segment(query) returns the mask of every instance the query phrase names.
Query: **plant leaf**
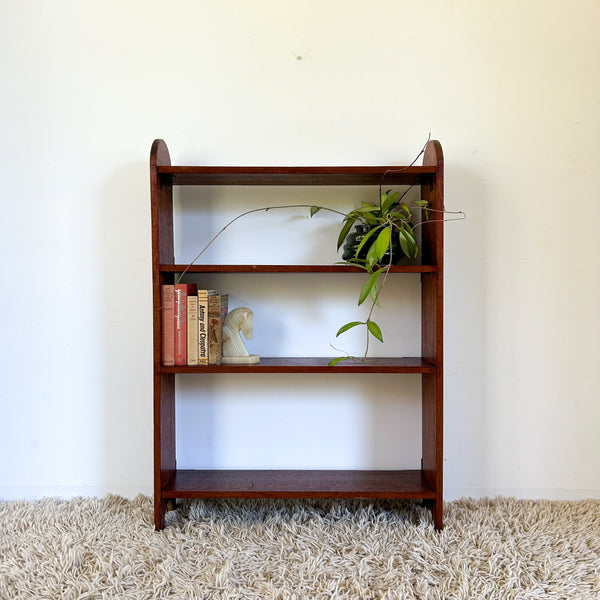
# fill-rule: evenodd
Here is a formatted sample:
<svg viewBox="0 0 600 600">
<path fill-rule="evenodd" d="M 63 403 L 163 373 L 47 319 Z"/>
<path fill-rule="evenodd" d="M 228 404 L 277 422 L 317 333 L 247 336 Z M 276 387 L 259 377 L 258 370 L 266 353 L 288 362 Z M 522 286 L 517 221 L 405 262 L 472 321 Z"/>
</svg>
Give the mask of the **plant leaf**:
<svg viewBox="0 0 600 600">
<path fill-rule="evenodd" d="M 381 307 L 378 300 L 379 290 L 378 280 L 373 286 L 371 289 L 370 294 L 371 297 L 376 306 Z"/>
<path fill-rule="evenodd" d="M 372 273 L 374 267 L 378 264 L 378 259 L 375 244 L 372 244 L 369 249 L 366 256 L 366 266 L 368 271 Z"/>
<path fill-rule="evenodd" d="M 399 239 L 401 247 L 404 253 L 409 257 L 416 257 L 418 253 L 418 248 L 415 240 L 411 233 L 404 229 L 400 228 L 398 232 Z"/>
<path fill-rule="evenodd" d="M 410 251 L 411 249 L 406 237 L 405 233 L 403 229 L 399 229 L 398 234 L 398 236 L 401 248 L 405 255 L 410 256 Z"/>
<path fill-rule="evenodd" d="M 341 230 L 338 238 L 337 247 L 338 251 L 343 244 L 346 237 L 353 225 L 356 219 L 353 218 L 346 221 Z"/>
<path fill-rule="evenodd" d="M 390 225 L 382 229 L 374 243 L 375 251 L 379 261 L 381 261 L 388 250 L 390 243 L 392 226 Z"/>
<path fill-rule="evenodd" d="M 411 256 L 414 258 L 418 255 L 418 246 L 415 238 L 413 234 L 411 233 L 409 234 L 407 233 L 412 249 L 413 252 Z"/>
<path fill-rule="evenodd" d="M 375 206 L 371 204 L 366 205 L 368 206 L 364 206 L 353 211 L 351 212 L 355 212 L 360 214 L 367 213 L 377 212 L 380 210 L 379 206 Z"/>
<path fill-rule="evenodd" d="M 382 269 L 380 269 L 371 274 L 363 286 L 360 293 L 359 298 L 358 304 L 361 305 L 369 295 L 372 288 L 377 282 Z"/>
<path fill-rule="evenodd" d="M 412 239 L 416 246 L 416 237 L 413 229 L 411 223 L 407 222 L 403 224 L 403 228 Z"/>
<path fill-rule="evenodd" d="M 337 357 L 333 359 L 328 362 L 328 366 L 330 366 L 332 367 L 336 365 L 340 362 L 348 359 L 352 357 L 347 356 L 343 356 L 341 357 Z"/>
<path fill-rule="evenodd" d="M 382 205 L 381 210 L 383 215 L 385 215 L 397 201 L 399 197 L 399 192 L 390 193 L 387 191 L 385 199 L 383 198 L 384 194 L 382 194 Z"/>
<path fill-rule="evenodd" d="M 340 328 L 336 334 L 336 338 L 337 337 L 343 333 L 356 326 L 364 324 L 364 322 L 356 321 L 352 322 L 350 322 L 344 325 Z"/>
<path fill-rule="evenodd" d="M 368 320 L 367 322 L 367 326 L 370 333 L 380 341 L 383 343 L 383 339 L 381 330 L 380 328 L 374 321 Z"/>
<path fill-rule="evenodd" d="M 320 211 L 322 207 L 314 205 L 310 207 L 310 217 L 313 217 L 316 213 Z"/>
<path fill-rule="evenodd" d="M 357 248 L 355 255 L 357 258 L 359 254 L 366 243 L 369 239 L 381 226 L 379 226 L 367 232 L 363 238 L 362 239 Z"/>
</svg>

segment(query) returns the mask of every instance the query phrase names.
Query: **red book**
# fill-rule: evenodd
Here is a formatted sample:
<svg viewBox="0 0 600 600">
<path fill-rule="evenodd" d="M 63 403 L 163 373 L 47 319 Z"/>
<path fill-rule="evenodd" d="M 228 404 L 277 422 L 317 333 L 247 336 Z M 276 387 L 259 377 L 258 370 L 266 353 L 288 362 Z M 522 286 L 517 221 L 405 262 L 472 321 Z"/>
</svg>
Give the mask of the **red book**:
<svg viewBox="0 0 600 600">
<path fill-rule="evenodd" d="M 175 362 L 175 306 L 174 285 L 162 285 L 162 300 L 161 298 L 162 307 L 162 364 L 168 366 L 173 366 Z"/>
<path fill-rule="evenodd" d="M 174 339 L 175 353 L 175 365 L 187 365 L 187 299 L 188 295 L 192 295 L 197 293 L 197 284 L 175 284 L 175 291 Z"/>
</svg>

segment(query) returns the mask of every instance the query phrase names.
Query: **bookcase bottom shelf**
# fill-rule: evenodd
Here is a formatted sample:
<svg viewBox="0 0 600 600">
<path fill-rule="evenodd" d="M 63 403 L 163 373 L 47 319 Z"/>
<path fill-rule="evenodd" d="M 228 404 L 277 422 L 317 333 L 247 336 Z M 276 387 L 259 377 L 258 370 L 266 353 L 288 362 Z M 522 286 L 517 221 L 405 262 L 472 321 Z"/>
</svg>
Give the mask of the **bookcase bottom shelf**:
<svg viewBox="0 0 600 600">
<path fill-rule="evenodd" d="M 435 499 L 436 494 L 421 470 L 379 470 L 375 471 L 353 470 L 176 470 L 161 493 L 164 499 L 177 498 L 326 498 Z"/>
</svg>

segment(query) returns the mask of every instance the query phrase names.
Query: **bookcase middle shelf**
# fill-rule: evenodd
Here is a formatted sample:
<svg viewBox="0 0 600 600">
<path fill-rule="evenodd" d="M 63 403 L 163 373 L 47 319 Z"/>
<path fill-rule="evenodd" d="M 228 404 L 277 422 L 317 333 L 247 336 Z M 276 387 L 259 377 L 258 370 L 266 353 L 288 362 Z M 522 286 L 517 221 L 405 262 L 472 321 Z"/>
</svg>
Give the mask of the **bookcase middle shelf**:
<svg viewBox="0 0 600 600">
<path fill-rule="evenodd" d="M 187 373 L 328 373 L 394 373 L 417 374 L 435 374 L 435 364 L 419 357 L 370 357 L 363 360 L 345 361 L 333 367 L 328 366 L 328 362 L 332 359 L 325 357 L 261 357 L 259 363 L 248 365 L 233 364 L 229 365 L 169 366 L 161 365 L 160 370 L 162 374 Z"/>
</svg>

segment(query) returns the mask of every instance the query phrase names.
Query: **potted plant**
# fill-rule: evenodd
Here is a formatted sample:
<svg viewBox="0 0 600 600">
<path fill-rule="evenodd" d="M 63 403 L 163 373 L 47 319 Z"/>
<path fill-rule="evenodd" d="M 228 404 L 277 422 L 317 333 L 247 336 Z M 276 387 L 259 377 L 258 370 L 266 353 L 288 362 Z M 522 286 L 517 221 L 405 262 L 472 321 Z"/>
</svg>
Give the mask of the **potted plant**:
<svg viewBox="0 0 600 600">
<path fill-rule="evenodd" d="M 378 298 L 390 268 L 404 257 L 415 258 L 419 252 L 414 228 L 423 222 L 413 223 L 413 212 L 404 199 L 411 187 L 403 192 L 388 190 L 384 192 L 380 191 L 378 203 L 362 202 L 361 207 L 344 214 L 343 223 L 337 242 L 337 249 L 344 248 L 343 258 L 346 263 L 363 268 L 369 275 L 361 289 L 358 300 L 360 306 L 370 297 L 372 304 L 366 321 L 352 321 L 339 328 L 336 337 L 355 327 L 365 325 L 367 330 L 367 338 L 364 356 L 368 354 L 369 338 L 370 334 L 383 343 L 383 338 L 380 327 L 371 317 L 375 306 L 379 306 Z M 424 210 L 426 219 L 430 218 L 426 200 L 413 201 L 413 209 L 417 207 Z M 332 359 L 329 364 L 333 366 L 343 360 L 356 358 L 351 356 L 343 356 Z M 324 207 L 312 206 L 310 210 L 311 218 L 321 209 L 331 210 Z"/>
</svg>

